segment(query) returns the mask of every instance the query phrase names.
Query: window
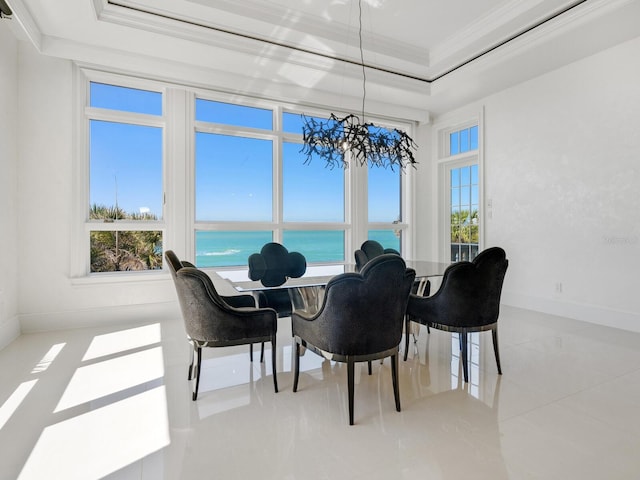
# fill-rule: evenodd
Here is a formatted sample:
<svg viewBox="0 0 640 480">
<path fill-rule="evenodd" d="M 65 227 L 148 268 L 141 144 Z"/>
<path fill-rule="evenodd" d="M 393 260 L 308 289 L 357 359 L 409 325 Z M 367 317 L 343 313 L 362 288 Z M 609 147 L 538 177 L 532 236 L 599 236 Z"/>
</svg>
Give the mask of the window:
<svg viewBox="0 0 640 480">
<path fill-rule="evenodd" d="M 196 247 L 195 258 L 195 264 L 201 268 L 212 267 L 220 267 L 246 265 L 248 257 L 251 253 L 259 252 L 263 245 L 273 241 L 272 231 L 202 231 L 196 230 L 195 235 L 195 243 Z"/>
<path fill-rule="evenodd" d="M 196 137 L 195 172 L 195 201 L 196 209 L 195 216 L 196 222 L 211 221 L 271 221 L 273 188 L 272 173 L 272 156 L 273 146 L 270 140 L 197 132 Z"/>
<path fill-rule="evenodd" d="M 453 156 L 459 154 L 478 149 L 478 127 L 476 126 L 471 127 L 455 131 L 449 134 L 449 154 Z"/>
<path fill-rule="evenodd" d="M 346 260 L 347 225 L 346 220 L 346 173 L 340 169 L 327 169 L 320 159 L 307 162 L 302 154 L 302 117 L 299 113 L 284 112 L 278 107 L 268 108 L 226 104 L 212 99 L 196 98 L 196 127 L 195 190 L 196 266 L 245 266 L 249 255 L 260 250 L 263 244 L 272 241 L 280 242 L 290 250 L 302 252 L 308 263 L 342 262 Z"/>
<path fill-rule="evenodd" d="M 451 261 L 473 260 L 478 253 L 479 236 L 478 227 L 479 198 L 478 181 L 478 164 L 473 164 L 449 169 L 451 195 L 450 204 L 450 234 Z"/>
<path fill-rule="evenodd" d="M 345 258 L 345 234 L 344 230 L 285 230 L 283 234 L 283 243 L 289 250 L 303 253 L 308 263 L 327 262 L 342 262 Z"/>
<path fill-rule="evenodd" d="M 454 261 L 473 260 L 479 251 L 481 222 L 480 207 L 480 172 L 478 135 L 479 129 L 477 123 L 463 128 L 456 128 L 443 131 L 441 138 L 441 150 L 442 154 L 440 164 L 442 196 L 443 200 L 442 229 L 445 233 L 443 255 L 446 260 Z"/>
<path fill-rule="evenodd" d="M 163 96 L 161 92 L 138 89 L 95 82 L 90 82 L 86 120 L 88 124 L 89 152 L 89 200 L 87 222 L 89 245 L 89 272 L 94 273 L 104 272 L 154 270 L 162 268 L 163 218 Z"/>
<path fill-rule="evenodd" d="M 304 164 L 300 152 L 301 145 L 297 143 L 285 142 L 283 146 L 283 221 L 288 222 L 344 222 L 344 174 L 342 170 L 326 168 L 319 160 Z"/>
<path fill-rule="evenodd" d="M 196 120 L 214 123 L 271 130 L 273 118 L 272 110 L 239 105 L 196 98 Z"/>
<path fill-rule="evenodd" d="M 73 249 L 73 276 L 99 278 L 106 272 L 163 270 L 163 250 L 167 246 L 202 268 L 246 267 L 248 257 L 270 241 L 282 242 L 289 250 L 302 252 L 310 264 L 353 262 L 352 253 L 368 235 L 389 248 L 401 249 L 409 225 L 403 217 L 406 203 L 405 176 L 397 171 L 354 166 L 347 169 L 327 168 L 321 158 L 308 160 L 302 152 L 302 117 L 300 112 L 273 102 L 225 95 L 217 92 L 78 68 L 78 100 L 82 129 L 76 157 L 77 182 L 75 188 L 78 201 Z M 327 118 L 329 113 L 316 110 L 314 118 Z M 393 123 L 392 128 L 411 128 L 407 123 Z"/>
<path fill-rule="evenodd" d="M 402 176 L 400 169 L 382 168 L 368 166 L 368 217 L 369 225 L 367 239 L 378 241 L 384 248 L 391 248 L 400 252 L 402 248 L 401 236 L 402 210 L 401 192 Z M 394 225 L 399 228 L 389 228 Z"/>
</svg>

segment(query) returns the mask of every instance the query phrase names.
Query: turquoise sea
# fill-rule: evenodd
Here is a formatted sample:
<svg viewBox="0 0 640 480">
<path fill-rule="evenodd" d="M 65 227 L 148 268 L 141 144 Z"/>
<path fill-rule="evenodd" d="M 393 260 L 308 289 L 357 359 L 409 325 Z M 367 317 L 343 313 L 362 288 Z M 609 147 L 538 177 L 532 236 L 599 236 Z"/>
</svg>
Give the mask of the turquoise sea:
<svg viewBox="0 0 640 480">
<path fill-rule="evenodd" d="M 264 244 L 272 241 L 272 231 L 235 231 L 231 232 L 209 231 L 196 232 L 196 266 L 203 267 L 246 266 L 248 257 L 253 253 L 258 253 Z M 353 252 L 348 252 L 345 256 L 344 231 L 284 231 L 282 244 L 290 251 L 298 251 L 304 255 L 308 263 L 323 262 L 353 262 Z M 368 238 L 379 241 L 385 248 L 393 248 L 400 251 L 400 239 L 393 230 L 370 230 Z"/>
</svg>

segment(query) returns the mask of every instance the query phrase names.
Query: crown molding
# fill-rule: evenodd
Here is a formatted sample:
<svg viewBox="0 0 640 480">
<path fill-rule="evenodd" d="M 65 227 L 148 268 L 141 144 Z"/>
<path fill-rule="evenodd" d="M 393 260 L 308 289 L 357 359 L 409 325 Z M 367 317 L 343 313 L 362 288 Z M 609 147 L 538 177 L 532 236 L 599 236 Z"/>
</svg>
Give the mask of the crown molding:
<svg viewBox="0 0 640 480">
<path fill-rule="evenodd" d="M 131 0 L 92 0 L 98 20 L 129 27 L 160 33 L 182 39 L 248 53 L 265 44 L 269 44 L 277 48 L 259 50 L 264 57 L 282 59 L 290 55 L 291 50 L 360 65 L 357 28 L 336 29 L 332 22 L 322 23 L 310 15 L 300 14 L 295 18 L 295 28 L 288 29 L 289 39 L 265 36 L 248 29 L 235 29 L 204 19 L 183 15 L 179 17 L 172 12 L 153 8 Z M 390 72 L 417 78 L 414 72 L 416 65 L 428 66 L 428 52 L 424 49 L 384 36 L 363 30 L 365 65 L 371 68 L 385 70 L 384 62 L 390 60 L 399 66 Z M 240 2 L 223 1 L 216 4 L 216 9 L 270 26 L 279 25 L 282 30 L 282 22 L 291 17 L 288 10 L 273 4 L 251 0 Z M 207 3 L 191 1 L 198 4 L 207 5 Z"/>
<path fill-rule="evenodd" d="M 22 0 L 11 0 L 8 2 L 13 12 L 11 19 L 17 22 L 29 41 L 33 44 L 36 49 L 40 52 L 42 51 L 43 35 L 36 23 L 32 15 Z"/>
<path fill-rule="evenodd" d="M 624 7 L 638 0 L 577 0 L 567 4 L 564 8 L 555 11 L 540 19 L 535 23 L 519 31 L 484 49 L 457 59 L 451 58 L 447 65 L 456 65 L 452 68 L 441 67 L 437 72 L 431 71 L 430 81 L 435 82 L 461 69 L 467 70 L 469 65 L 479 68 L 489 63 L 494 63 L 500 59 L 509 58 L 521 53 L 528 48 L 532 48 L 544 42 L 548 42 L 560 29 L 564 33 L 569 32 L 583 23 Z M 517 10 L 511 10 L 510 14 L 514 14 Z M 462 49 L 462 41 L 457 44 Z"/>
<path fill-rule="evenodd" d="M 499 7 L 478 18 L 473 22 L 453 36 L 431 49 L 430 54 L 430 66 L 439 64 L 454 56 L 460 52 L 468 48 L 508 22 L 516 18 L 531 9 L 531 0 L 514 0 Z"/>
<path fill-rule="evenodd" d="M 318 21 L 317 17 L 300 12 L 296 12 L 295 22 L 296 30 L 300 32 L 311 33 L 311 35 L 342 46 L 348 51 L 353 46 L 357 51 L 358 41 L 358 29 L 343 23 L 347 28 L 335 29 L 335 20 L 328 20 L 323 23 Z M 244 0 L 240 3 L 236 0 L 219 0 L 216 4 L 216 9 L 221 10 L 245 18 L 274 25 L 281 25 L 284 19 L 292 18 L 289 9 L 273 3 L 255 0 Z M 428 53 L 426 49 L 417 47 L 388 36 L 380 35 L 371 31 L 363 30 L 363 42 L 365 49 L 370 51 L 372 55 L 380 55 L 418 63 L 428 63 Z M 186 0 L 192 3 L 210 7 L 210 0 Z M 121 3 L 133 3 L 133 0 L 117 0 Z M 353 59 L 359 61 L 359 56 L 355 55 Z"/>
</svg>

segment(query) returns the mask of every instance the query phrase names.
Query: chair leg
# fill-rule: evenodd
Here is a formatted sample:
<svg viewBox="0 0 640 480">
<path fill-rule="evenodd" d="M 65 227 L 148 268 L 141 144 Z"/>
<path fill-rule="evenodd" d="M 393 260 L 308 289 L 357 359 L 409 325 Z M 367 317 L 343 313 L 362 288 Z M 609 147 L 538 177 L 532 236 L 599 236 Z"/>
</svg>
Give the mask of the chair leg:
<svg viewBox="0 0 640 480">
<path fill-rule="evenodd" d="M 368 375 L 372 375 L 372 362 L 370 361 L 368 361 Z"/>
<path fill-rule="evenodd" d="M 192 399 L 194 402 L 197 398 L 198 394 L 199 384 L 201 369 L 201 360 L 202 348 L 194 344 L 197 354 L 197 361 L 195 367 L 195 384 L 193 392 Z"/>
<path fill-rule="evenodd" d="M 276 337 L 277 336 L 273 335 L 271 340 L 272 352 L 272 371 L 274 386 L 275 393 L 278 393 L 278 388 L 276 370 Z M 262 345 L 262 352 L 261 357 L 265 356 L 264 355 L 264 342 Z"/>
<path fill-rule="evenodd" d="M 264 361 L 264 342 L 262 342 L 261 345 L 261 352 L 260 363 L 263 363 Z M 275 349 L 274 350 L 275 352 Z"/>
<path fill-rule="evenodd" d="M 189 366 L 188 373 L 188 381 L 192 380 L 194 371 L 194 365 L 196 353 L 195 344 L 196 343 L 190 342 L 191 346 L 191 362 Z"/>
<path fill-rule="evenodd" d="M 253 343 L 249 344 L 249 350 L 250 358 L 250 362 L 253 362 Z"/>
<path fill-rule="evenodd" d="M 409 333 L 411 321 L 410 320 L 406 315 L 405 318 L 405 342 L 404 357 L 404 361 L 407 361 L 408 356 L 409 344 L 409 339 L 410 333 Z"/>
<path fill-rule="evenodd" d="M 293 388 L 293 392 L 297 391 L 299 375 L 299 365 L 300 359 L 299 361 L 300 351 L 300 345 L 296 340 L 295 342 L 294 365 L 294 375 Z"/>
<path fill-rule="evenodd" d="M 468 367 L 467 360 L 468 340 L 466 332 L 459 332 L 458 335 L 459 335 L 461 350 L 460 360 L 462 363 L 464 379 L 464 383 L 468 383 Z"/>
<path fill-rule="evenodd" d="M 352 425 L 354 424 L 354 361 L 350 358 L 348 358 L 347 361 L 348 388 L 348 393 L 349 415 L 349 424 Z"/>
<path fill-rule="evenodd" d="M 397 411 L 400 412 L 401 408 L 399 391 L 398 376 L 398 355 L 391 355 L 391 360 L 392 378 L 394 393 L 396 408 Z"/>
<path fill-rule="evenodd" d="M 497 326 L 492 329 L 492 335 L 494 351 L 495 356 L 497 365 L 498 374 L 502 375 L 501 365 L 499 352 L 498 341 L 498 337 Z"/>
</svg>

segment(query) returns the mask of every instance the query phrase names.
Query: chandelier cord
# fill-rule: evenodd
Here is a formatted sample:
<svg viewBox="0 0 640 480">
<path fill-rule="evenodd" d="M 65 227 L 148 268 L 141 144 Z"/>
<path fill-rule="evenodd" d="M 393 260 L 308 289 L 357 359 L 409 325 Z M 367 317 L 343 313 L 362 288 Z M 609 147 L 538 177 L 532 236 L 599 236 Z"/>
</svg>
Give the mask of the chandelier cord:
<svg viewBox="0 0 640 480">
<path fill-rule="evenodd" d="M 360 65 L 362 69 L 362 119 L 353 113 L 341 118 L 331 113 L 328 119 L 309 117 L 302 114 L 303 122 L 302 126 L 303 146 L 299 152 L 306 155 L 305 165 L 310 163 L 315 156 L 325 160 L 328 168 L 341 167 L 346 169 L 351 162 L 363 166 L 367 165 L 393 169 L 397 167 L 404 171 L 406 165 L 416 166 L 417 162 L 412 151 L 418 147 L 411 137 L 403 130 L 379 126 L 365 121 L 366 93 L 366 69 L 364 61 L 362 7 L 362 0 L 358 0 Z"/>
<path fill-rule="evenodd" d="M 363 47 L 362 34 L 362 0 L 358 0 L 359 10 L 359 46 L 361 63 L 363 79 L 363 84 L 362 88 L 363 92 L 362 107 L 362 122 L 365 123 L 365 112 L 366 90 L 366 71 L 364 61 Z"/>
</svg>

